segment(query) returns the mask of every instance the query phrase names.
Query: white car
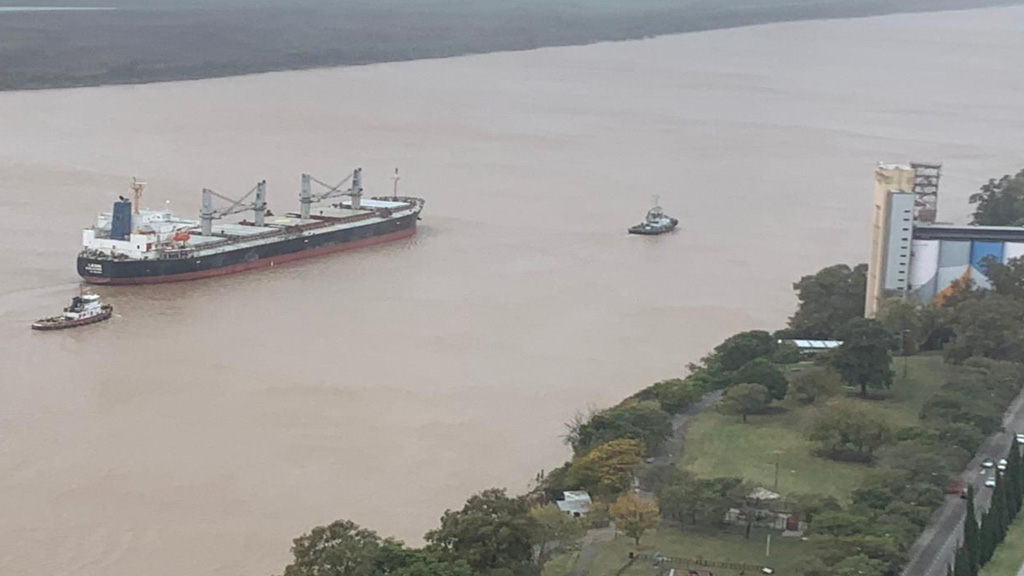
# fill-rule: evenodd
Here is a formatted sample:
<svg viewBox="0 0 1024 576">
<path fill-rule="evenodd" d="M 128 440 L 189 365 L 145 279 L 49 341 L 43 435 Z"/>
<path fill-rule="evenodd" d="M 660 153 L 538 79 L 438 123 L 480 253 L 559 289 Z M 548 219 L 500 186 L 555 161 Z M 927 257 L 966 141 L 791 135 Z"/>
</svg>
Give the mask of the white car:
<svg viewBox="0 0 1024 576">
<path fill-rule="evenodd" d="M 984 486 L 988 488 L 994 488 L 996 485 L 996 480 L 993 476 L 989 478 L 984 481 Z"/>
<path fill-rule="evenodd" d="M 990 458 L 985 458 L 981 463 L 982 468 L 992 468 L 994 465 L 994 461 Z"/>
<path fill-rule="evenodd" d="M 1024 444 L 1024 433 L 1017 432 L 1015 436 L 1018 444 Z"/>
<path fill-rule="evenodd" d="M 1007 460 L 1003 459 L 1000 459 L 997 464 L 996 467 L 999 471 L 1005 471 L 1007 468 L 1008 464 Z"/>
</svg>

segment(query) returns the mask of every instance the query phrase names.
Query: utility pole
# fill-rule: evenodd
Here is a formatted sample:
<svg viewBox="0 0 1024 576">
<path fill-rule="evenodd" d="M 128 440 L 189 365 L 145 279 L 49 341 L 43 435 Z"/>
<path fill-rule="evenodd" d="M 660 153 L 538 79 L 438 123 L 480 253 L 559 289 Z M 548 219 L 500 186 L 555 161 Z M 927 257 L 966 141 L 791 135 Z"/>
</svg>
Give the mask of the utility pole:
<svg viewBox="0 0 1024 576">
<path fill-rule="evenodd" d="M 908 358 L 907 341 L 910 331 L 906 329 L 902 331 L 903 340 L 902 344 L 903 358 L 903 379 L 907 381 L 908 375 Z"/>
<path fill-rule="evenodd" d="M 782 451 L 778 450 L 774 450 L 771 452 L 775 455 L 774 472 L 774 486 L 773 490 L 778 490 L 779 470 L 779 458 Z"/>
</svg>

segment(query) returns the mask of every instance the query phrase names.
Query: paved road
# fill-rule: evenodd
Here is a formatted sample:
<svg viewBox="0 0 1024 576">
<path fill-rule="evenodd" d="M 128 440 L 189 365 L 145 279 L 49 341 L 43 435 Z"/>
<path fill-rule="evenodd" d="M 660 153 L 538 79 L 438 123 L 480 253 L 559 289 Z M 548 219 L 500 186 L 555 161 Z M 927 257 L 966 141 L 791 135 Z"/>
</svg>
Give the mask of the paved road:
<svg viewBox="0 0 1024 576">
<path fill-rule="evenodd" d="M 949 496 L 943 506 L 932 515 L 927 526 L 910 551 L 911 559 L 903 571 L 903 576 L 946 576 L 947 565 L 952 564 L 955 551 L 961 540 L 965 506 L 964 500 L 954 496 Z M 976 496 L 976 509 L 980 512 L 988 508 L 991 497 L 991 490 L 983 486 L 985 475 L 979 463 L 985 458 L 997 459 L 1004 457 L 1009 448 L 1015 432 L 1024 430 L 1024 392 L 1022 392 L 1009 407 L 1003 422 L 1005 432 L 994 435 L 986 441 L 960 478 L 966 484 L 974 484 Z M 1024 576 L 1024 565 L 1018 575 Z"/>
</svg>

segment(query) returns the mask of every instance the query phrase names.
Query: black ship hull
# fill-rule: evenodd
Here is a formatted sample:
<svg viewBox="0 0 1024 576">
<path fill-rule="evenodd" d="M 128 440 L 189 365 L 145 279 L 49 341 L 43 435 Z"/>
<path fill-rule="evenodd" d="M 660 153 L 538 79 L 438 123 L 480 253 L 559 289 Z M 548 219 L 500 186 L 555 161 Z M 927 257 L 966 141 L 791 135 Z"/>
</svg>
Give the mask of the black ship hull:
<svg viewBox="0 0 1024 576">
<path fill-rule="evenodd" d="M 79 255 L 77 263 L 78 274 L 89 284 L 145 284 L 183 281 L 235 273 L 272 266 L 343 250 L 358 248 L 395 240 L 413 235 L 416 231 L 417 213 L 376 223 L 274 242 L 190 258 L 143 260 L 117 260 Z"/>
</svg>

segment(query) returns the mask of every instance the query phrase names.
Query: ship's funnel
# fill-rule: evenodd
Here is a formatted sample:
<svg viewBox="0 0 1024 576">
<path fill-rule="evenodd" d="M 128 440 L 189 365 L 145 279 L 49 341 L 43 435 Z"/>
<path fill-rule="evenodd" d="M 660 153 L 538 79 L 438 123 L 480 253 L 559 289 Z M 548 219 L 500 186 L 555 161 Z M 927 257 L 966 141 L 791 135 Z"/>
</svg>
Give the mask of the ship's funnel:
<svg viewBox="0 0 1024 576">
<path fill-rule="evenodd" d="M 132 227 L 132 202 L 125 200 L 114 202 L 113 208 L 110 237 L 113 240 L 126 240 L 130 238 Z"/>
</svg>

